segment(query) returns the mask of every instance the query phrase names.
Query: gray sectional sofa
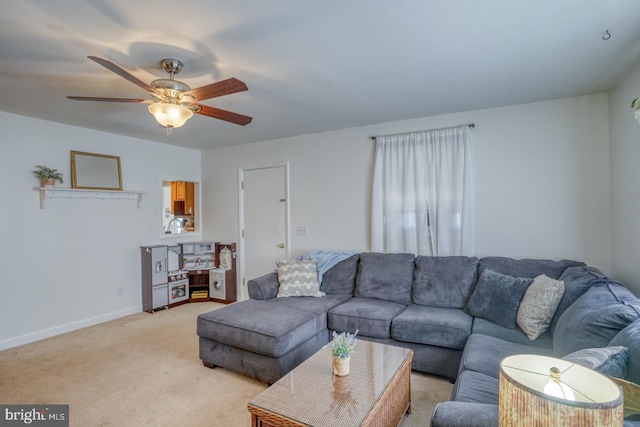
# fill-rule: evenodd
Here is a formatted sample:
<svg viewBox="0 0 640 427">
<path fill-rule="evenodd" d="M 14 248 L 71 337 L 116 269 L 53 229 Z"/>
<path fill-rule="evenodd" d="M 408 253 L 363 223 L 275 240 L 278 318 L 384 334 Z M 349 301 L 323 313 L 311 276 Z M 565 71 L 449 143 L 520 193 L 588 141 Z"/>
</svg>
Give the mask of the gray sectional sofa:
<svg viewBox="0 0 640 427">
<path fill-rule="evenodd" d="M 451 401 L 439 404 L 431 421 L 434 426 L 497 425 L 498 362 L 505 356 L 525 352 L 562 357 L 577 350 L 613 346 L 625 346 L 625 378 L 640 384 L 640 301 L 623 286 L 610 280 L 596 269 L 577 261 L 522 260 L 500 257 L 430 257 L 407 254 L 360 253 L 350 256 L 323 273 L 320 288 L 326 295 L 322 297 L 277 297 L 279 284 L 277 273 L 270 273 L 248 282 L 249 299 L 200 315 L 197 322 L 201 360 L 208 367 L 221 366 L 272 384 L 328 342 L 331 331 L 359 331 L 358 336 L 363 339 L 414 349 L 412 369 L 450 378 L 455 384 Z M 533 278 L 543 275 L 563 281 L 564 293 L 546 331 L 532 341 L 516 323 L 519 305 Z"/>
</svg>

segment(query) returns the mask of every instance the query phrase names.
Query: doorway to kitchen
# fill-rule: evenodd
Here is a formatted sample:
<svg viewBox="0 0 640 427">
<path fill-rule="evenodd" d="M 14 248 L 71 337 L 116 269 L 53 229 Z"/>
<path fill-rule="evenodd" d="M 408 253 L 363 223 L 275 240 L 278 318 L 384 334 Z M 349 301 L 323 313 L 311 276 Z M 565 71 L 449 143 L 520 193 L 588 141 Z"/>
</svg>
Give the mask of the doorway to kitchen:
<svg viewBox="0 0 640 427">
<path fill-rule="evenodd" d="M 240 228 L 240 264 L 239 268 L 242 286 L 239 299 L 249 298 L 246 285 L 249 280 L 273 271 L 276 267 L 276 260 L 289 258 L 289 163 L 282 163 L 242 168 L 239 170 L 240 212 L 239 224 Z"/>
</svg>

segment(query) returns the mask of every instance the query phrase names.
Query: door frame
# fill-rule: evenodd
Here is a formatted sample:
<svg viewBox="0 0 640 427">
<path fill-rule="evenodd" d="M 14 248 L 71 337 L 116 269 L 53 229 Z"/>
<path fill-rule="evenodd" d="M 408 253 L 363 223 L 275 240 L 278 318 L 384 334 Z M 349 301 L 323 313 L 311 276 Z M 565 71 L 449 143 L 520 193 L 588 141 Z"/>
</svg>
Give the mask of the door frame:
<svg viewBox="0 0 640 427">
<path fill-rule="evenodd" d="M 238 221 L 239 227 L 238 231 L 239 241 L 238 250 L 239 260 L 238 265 L 239 277 L 238 284 L 240 288 L 238 294 L 238 301 L 248 299 L 247 281 L 251 279 L 245 277 L 245 240 L 243 235 L 245 216 L 244 217 L 245 208 L 243 186 L 245 172 L 256 170 L 284 167 L 285 177 L 284 189 L 285 205 L 285 254 L 288 260 L 290 253 L 290 189 L 289 180 L 290 176 L 289 171 L 290 167 L 288 161 L 272 163 L 243 166 L 238 167 L 238 182 L 239 216 Z"/>
</svg>

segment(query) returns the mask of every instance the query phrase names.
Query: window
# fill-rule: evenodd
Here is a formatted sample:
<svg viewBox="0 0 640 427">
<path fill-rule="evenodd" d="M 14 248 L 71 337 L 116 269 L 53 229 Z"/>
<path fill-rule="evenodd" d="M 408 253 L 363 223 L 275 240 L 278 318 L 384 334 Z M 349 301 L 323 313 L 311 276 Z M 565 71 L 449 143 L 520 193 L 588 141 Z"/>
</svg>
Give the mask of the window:
<svg viewBox="0 0 640 427">
<path fill-rule="evenodd" d="M 376 137 L 376 152 L 372 204 L 372 250 L 379 252 L 407 252 L 419 255 L 445 256 L 458 255 L 471 252 L 470 205 L 470 136 L 469 125 L 452 128 L 380 137 Z"/>
</svg>

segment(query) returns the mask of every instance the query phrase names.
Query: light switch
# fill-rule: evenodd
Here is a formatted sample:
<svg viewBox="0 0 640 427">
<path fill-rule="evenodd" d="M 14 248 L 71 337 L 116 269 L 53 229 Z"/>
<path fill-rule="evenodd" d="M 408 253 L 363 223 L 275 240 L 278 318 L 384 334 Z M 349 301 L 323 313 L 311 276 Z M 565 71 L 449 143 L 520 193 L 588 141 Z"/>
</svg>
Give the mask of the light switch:
<svg viewBox="0 0 640 427">
<path fill-rule="evenodd" d="M 300 225 L 296 226 L 296 235 L 299 236 L 307 236 L 308 234 L 308 226 L 306 225 Z"/>
</svg>

